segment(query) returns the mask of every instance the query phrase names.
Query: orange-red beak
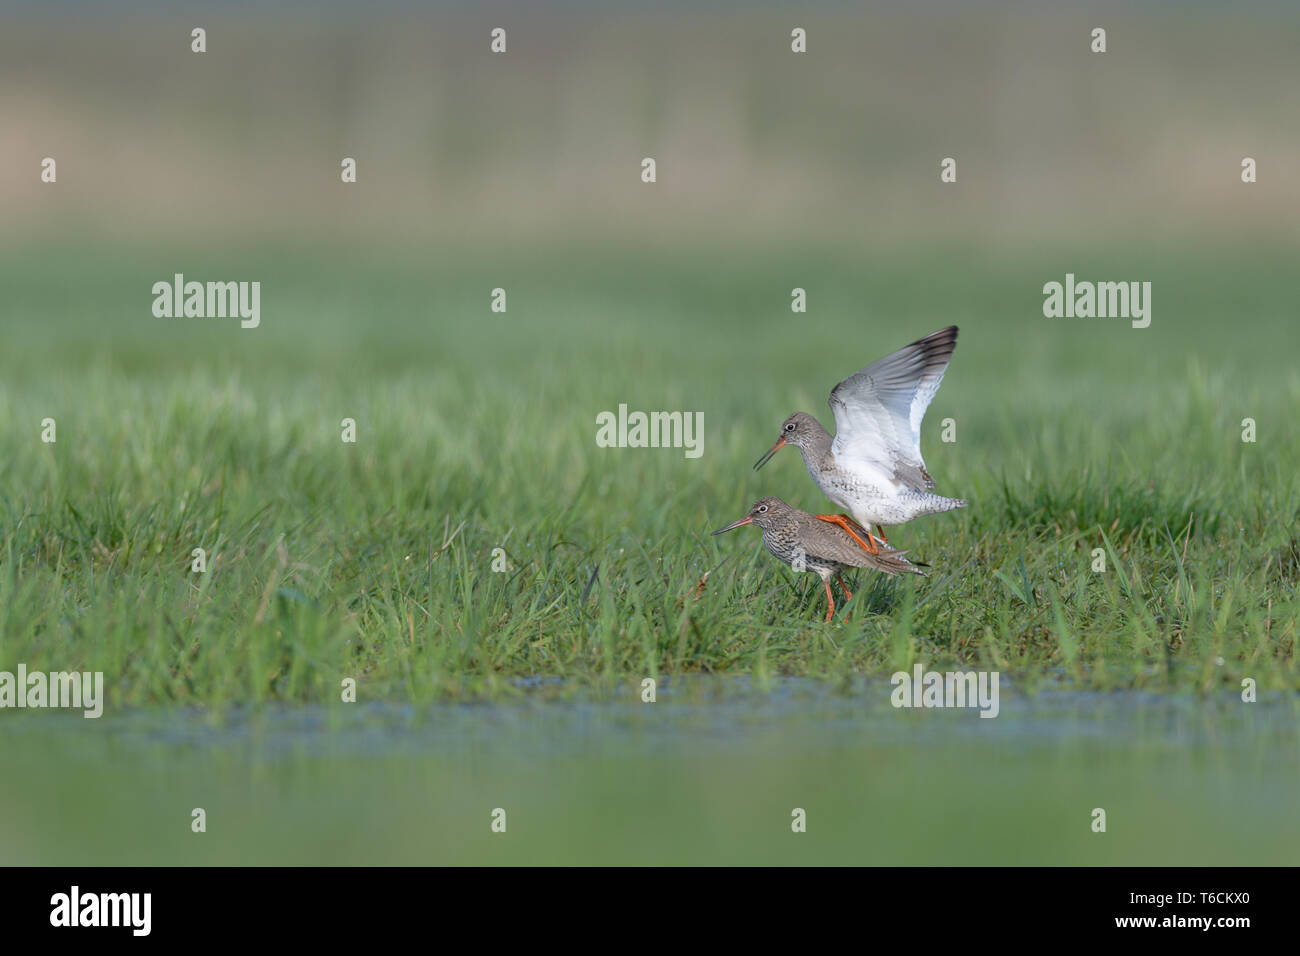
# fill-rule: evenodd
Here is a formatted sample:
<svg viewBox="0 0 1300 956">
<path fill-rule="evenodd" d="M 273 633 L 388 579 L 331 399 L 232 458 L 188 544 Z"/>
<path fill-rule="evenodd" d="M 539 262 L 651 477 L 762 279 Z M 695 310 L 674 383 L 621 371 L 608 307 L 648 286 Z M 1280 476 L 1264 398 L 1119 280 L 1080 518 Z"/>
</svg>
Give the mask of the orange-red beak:
<svg viewBox="0 0 1300 956">
<path fill-rule="evenodd" d="M 781 436 L 773 445 L 753 466 L 756 471 L 769 461 L 786 443 L 784 436 Z"/>
<path fill-rule="evenodd" d="M 754 521 L 753 516 L 747 516 L 711 533 L 717 535 L 751 523 Z"/>
</svg>

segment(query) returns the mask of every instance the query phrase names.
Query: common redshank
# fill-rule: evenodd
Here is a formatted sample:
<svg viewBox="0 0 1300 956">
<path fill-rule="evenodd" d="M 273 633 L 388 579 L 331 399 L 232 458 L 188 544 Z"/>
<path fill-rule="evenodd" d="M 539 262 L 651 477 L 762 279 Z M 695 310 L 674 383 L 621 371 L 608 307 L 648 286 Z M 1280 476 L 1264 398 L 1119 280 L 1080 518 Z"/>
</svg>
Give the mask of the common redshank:
<svg viewBox="0 0 1300 956">
<path fill-rule="evenodd" d="M 930 493 L 935 486 L 920 453 L 920 427 L 925 411 L 936 393 L 955 348 L 958 327 L 951 326 L 927 336 L 875 362 L 840 382 L 831 393 L 828 401 L 835 419 L 837 433 L 832 437 L 814 416 L 799 411 L 786 418 L 776 443 L 753 465 L 758 470 L 787 444 L 797 446 L 815 483 L 831 501 L 848 510 L 851 515 L 815 515 L 819 520 L 840 526 L 868 552 L 875 553 L 879 546 L 868 529 L 875 524 L 881 545 L 886 543 L 882 525 L 899 525 L 921 515 L 943 512 L 964 506 L 967 502 Z"/>
<path fill-rule="evenodd" d="M 764 497 L 755 502 L 746 516 L 712 533 L 716 535 L 756 522 L 761 529 L 764 546 L 777 559 L 799 570 L 813 571 L 823 579 L 828 605 L 825 622 L 831 621 L 835 607 L 829 579 L 834 576 L 844 591 L 846 600 L 851 600 L 852 593 L 842 579 L 841 572 L 848 567 L 869 568 L 893 575 L 900 573 L 925 574 L 904 557 L 904 552 L 888 548 L 879 548 L 874 552 L 865 551 L 855 543 L 856 535 L 834 524 L 817 520 L 816 516 L 792 507 L 778 497 Z"/>
</svg>

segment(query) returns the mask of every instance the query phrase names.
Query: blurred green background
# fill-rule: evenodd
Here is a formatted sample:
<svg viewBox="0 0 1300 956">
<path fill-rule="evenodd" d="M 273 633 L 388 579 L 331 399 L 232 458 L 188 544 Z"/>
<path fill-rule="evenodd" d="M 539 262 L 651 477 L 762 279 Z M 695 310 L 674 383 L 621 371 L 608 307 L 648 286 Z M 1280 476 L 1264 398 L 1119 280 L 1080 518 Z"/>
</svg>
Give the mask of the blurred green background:
<svg viewBox="0 0 1300 956">
<path fill-rule="evenodd" d="M 42 718 L 43 732 L 33 736 L 17 718 L 0 726 L 7 770 L 0 782 L 0 842 L 6 863 L 270 865 L 533 865 L 1291 865 L 1300 846 L 1290 821 L 1299 774 L 1295 705 L 1274 699 L 1248 708 L 1233 700 L 1068 692 L 1030 698 L 1005 685 L 998 719 L 980 719 L 974 711 L 893 711 L 886 681 L 853 682 L 836 690 L 795 677 L 760 688 L 734 678 L 701 677 L 663 682 L 656 704 L 641 704 L 635 686 L 623 685 L 609 699 L 438 706 L 422 713 L 408 707 L 273 708 L 213 725 L 197 714 L 140 712 L 84 731 L 82 718 Z M 195 807 L 206 813 L 206 833 L 190 830 Z M 806 832 L 791 831 L 794 809 L 806 812 Z M 490 829 L 497 808 L 506 811 L 504 834 Z M 1105 833 L 1092 830 L 1097 808 L 1105 810 Z"/>
</svg>

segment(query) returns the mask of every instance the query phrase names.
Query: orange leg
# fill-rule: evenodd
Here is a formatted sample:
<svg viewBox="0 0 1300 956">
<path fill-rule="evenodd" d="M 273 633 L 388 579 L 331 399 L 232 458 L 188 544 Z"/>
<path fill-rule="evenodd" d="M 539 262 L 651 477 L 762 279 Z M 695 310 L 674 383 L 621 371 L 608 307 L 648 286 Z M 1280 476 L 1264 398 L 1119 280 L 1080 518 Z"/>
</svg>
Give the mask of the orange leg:
<svg viewBox="0 0 1300 956">
<path fill-rule="evenodd" d="M 844 530 L 862 547 L 870 554 L 879 554 L 879 548 L 869 530 L 864 529 L 845 514 L 836 515 L 815 515 L 816 518 L 838 526 Z M 858 532 L 862 532 L 866 537 L 865 542 Z"/>
<path fill-rule="evenodd" d="M 852 600 L 853 595 L 844 581 L 841 575 L 837 573 L 836 575 L 836 579 L 845 593 L 846 600 Z"/>
<path fill-rule="evenodd" d="M 876 526 L 877 536 L 882 544 L 888 544 L 884 534 L 883 529 L 878 523 Z"/>
<path fill-rule="evenodd" d="M 824 583 L 828 604 L 827 614 L 824 622 L 829 623 L 832 619 L 835 607 L 831 590 L 828 578 Z"/>
</svg>

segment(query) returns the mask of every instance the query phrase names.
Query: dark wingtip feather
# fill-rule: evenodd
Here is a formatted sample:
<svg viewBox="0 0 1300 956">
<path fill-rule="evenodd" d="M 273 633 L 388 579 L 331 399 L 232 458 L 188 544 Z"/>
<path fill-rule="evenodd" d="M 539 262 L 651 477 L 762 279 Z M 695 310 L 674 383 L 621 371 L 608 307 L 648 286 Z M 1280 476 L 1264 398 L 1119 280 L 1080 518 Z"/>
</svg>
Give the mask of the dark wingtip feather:
<svg viewBox="0 0 1300 956">
<path fill-rule="evenodd" d="M 927 366 L 940 362 L 946 363 L 951 357 L 954 351 L 959 329 L 955 324 L 933 333 L 918 340 L 912 344 L 921 348 L 923 353 L 923 360 Z"/>
</svg>

